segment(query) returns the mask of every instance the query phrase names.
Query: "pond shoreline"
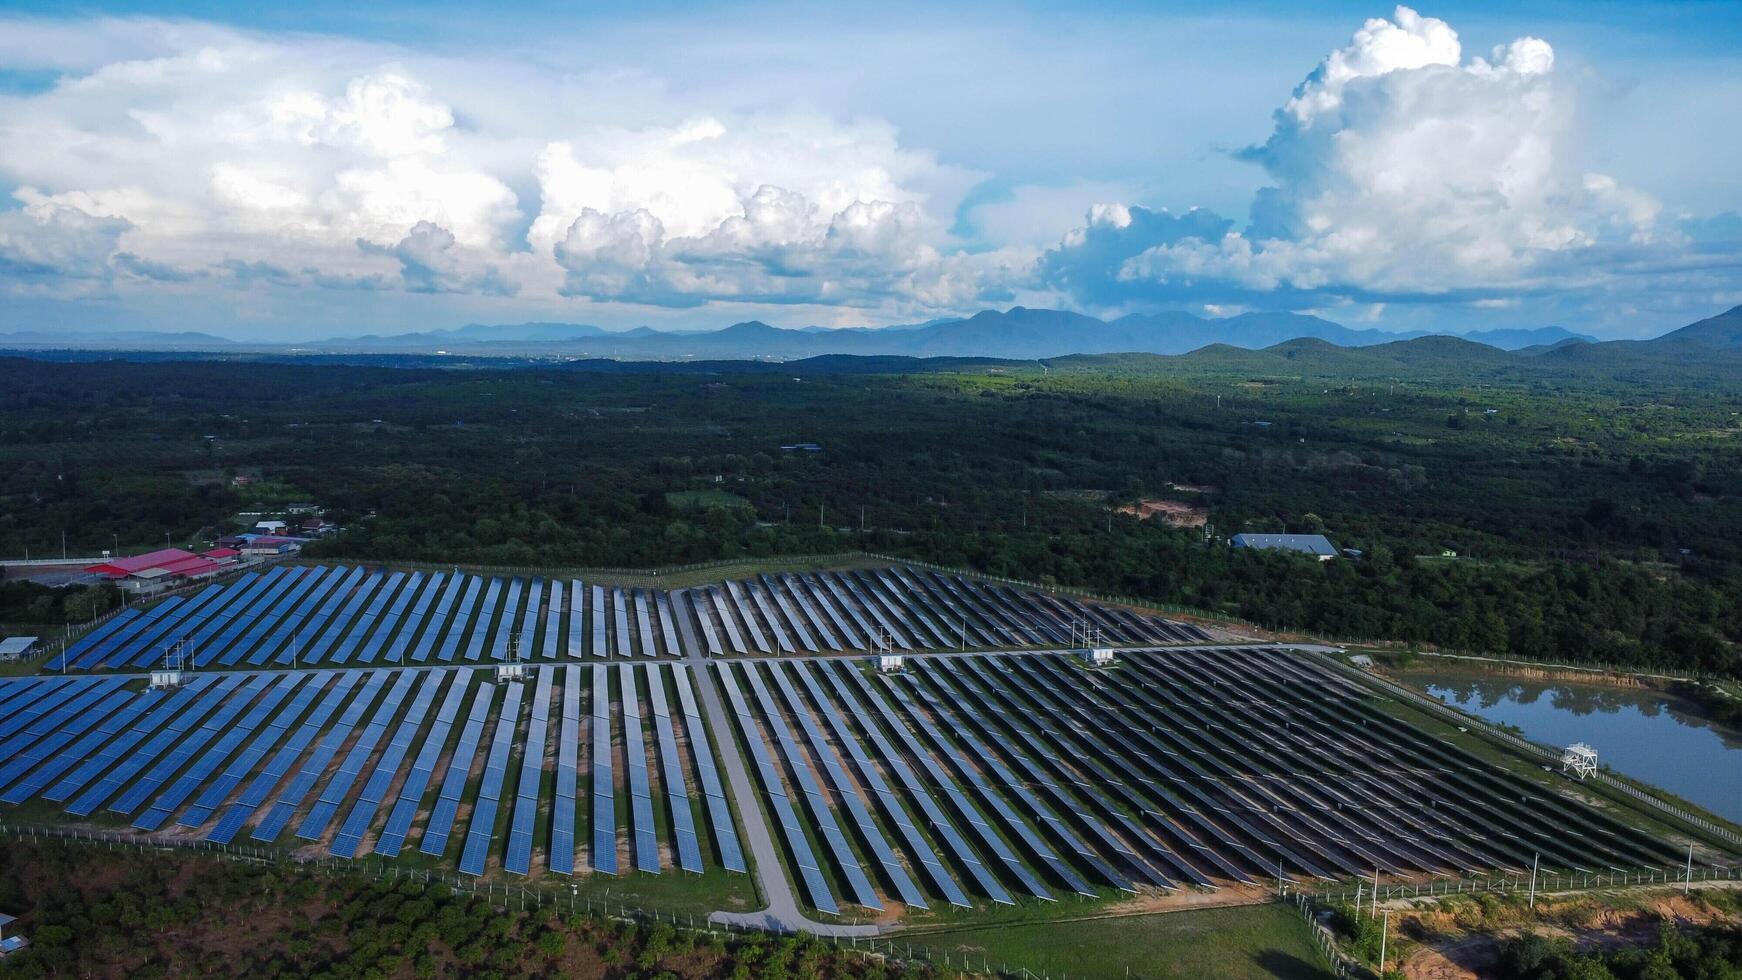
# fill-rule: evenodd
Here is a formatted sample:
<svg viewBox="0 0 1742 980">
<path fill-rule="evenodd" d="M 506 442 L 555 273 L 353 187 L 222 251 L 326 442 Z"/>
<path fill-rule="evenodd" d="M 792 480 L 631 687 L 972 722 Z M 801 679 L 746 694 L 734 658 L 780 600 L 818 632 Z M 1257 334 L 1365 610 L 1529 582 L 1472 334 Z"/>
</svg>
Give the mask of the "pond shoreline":
<svg viewBox="0 0 1742 980">
<path fill-rule="evenodd" d="M 1502 728 L 1515 731 L 1533 741 L 1555 747 L 1583 741 L 1598 748 L 1606 767 L 1676 795 L 1729 821 L 1742 821 L 1742 806 L 1722 787 L 1742 785 L 1742 727 L 1721 713 L 1680 680 L 1458 657 L 1419 657 L 1405 666 L 1392 661 L 1375 663 L 1374 673 Z"/>
</svg>

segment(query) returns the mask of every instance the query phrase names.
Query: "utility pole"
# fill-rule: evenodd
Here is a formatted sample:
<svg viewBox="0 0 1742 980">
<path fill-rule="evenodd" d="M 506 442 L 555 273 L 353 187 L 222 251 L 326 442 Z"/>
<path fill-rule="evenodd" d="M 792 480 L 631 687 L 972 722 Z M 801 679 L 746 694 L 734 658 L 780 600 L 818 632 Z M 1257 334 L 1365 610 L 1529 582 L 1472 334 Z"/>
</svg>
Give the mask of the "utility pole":
<svg viewBox="0 0 1742 980">
<path fill-rule="evenodd" d="M 1686 877 L 1684 881 L 1684 894 L 1687 894 L 1691 888 L 1691 881 L 1693 850 L 1693 844 L 1689 843 L 1686 870 Z"/>
<path fill-rule="evenodd" d="M 1529 894 L 1529 908 L 1534 910 L 1534 896 L 1536 885 L 1540 856 L 1539 852 L 1533 854 L 1533 862 Z"/>
<path fill-rule="evenodd" d="M 1388 936 L 1389 916 L 1389 909 L 1384 910 L 1384 916 L 1382 926 L 1381 947 L 1378 966 L 1381 974 L 1383 974 L 1385 969 Z"/>
</svg>

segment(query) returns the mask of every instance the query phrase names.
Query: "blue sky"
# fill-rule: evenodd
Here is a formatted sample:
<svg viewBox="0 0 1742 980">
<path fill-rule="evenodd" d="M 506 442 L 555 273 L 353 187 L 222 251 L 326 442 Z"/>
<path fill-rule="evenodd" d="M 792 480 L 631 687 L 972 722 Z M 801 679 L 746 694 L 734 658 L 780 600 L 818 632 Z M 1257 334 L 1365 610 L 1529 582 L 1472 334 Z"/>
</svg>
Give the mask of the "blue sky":
<svg viewBox="0 0 1742 980">
<path fill-rule="evenodd" d="M 0 13 L 0 329 L 198 329 L 240 338 L 291 339 L 534 319 L 682 328 L 757 318 L 784 325 L 895 324 L 1019 303 L 1092 312 L 1302 310 L 1363 327 L 1461 329 L 1559 324 L 1608 337 L 1651 335 L 1742 302 L 1742 16 L 1737 4 L 1229 4 L 1208 15 L 1187 5 L 637 5 L 299 4 L 9 4 Z"/>
</svg>

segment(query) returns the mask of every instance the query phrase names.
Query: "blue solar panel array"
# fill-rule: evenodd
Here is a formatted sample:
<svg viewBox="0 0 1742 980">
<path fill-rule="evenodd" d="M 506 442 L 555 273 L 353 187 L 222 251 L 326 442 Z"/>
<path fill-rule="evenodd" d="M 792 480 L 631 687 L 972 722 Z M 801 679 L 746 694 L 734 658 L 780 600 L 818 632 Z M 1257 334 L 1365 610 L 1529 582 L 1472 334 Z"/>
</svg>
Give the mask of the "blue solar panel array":
<svg viewBox="0 0 1742 980">
<path fill-rule="evenodd" d="M 483 684 L 475 695 L 465 724 L 449 762 L 437 800 L 420 842 L 420 852 L 440 857 L 445 852 L 457 814 L 497 691 L 497 685 Z"/>
<path fill-rule="evenodd" d="M 503 869 L 511 874 L 530 875 L 535 824 L 537 819 L 550 714 L 550 706 L 555 668 L 537 669 L 537 682 L 526 736 L 523 743 L 520 776 L 513 808 L 506 855 L 503 862 Z"/>
<path fill-rule="evenodd" d="M 610 683 L 607 668 L 603 665 L 593 665 L 592 754 L 591 782 L 592 790 L 592 867 L 596 872 L 618 874 L 615 801 L 611 739 Z"/>
<path fill-rule="evenodd" d="M 717 767 L 707 728 L 702 719 L 695 699 L 687 666 L 681 664 L 672 667 L 683 713 L 686 732 L 705 796 L 715 844 L 722 866 L 730 871 L 743 872 L 747 869 L 731 811 Z"/>
<path fill-rule="evenodd" d="M 557 747 L 557 771 L 547 859 L 550 871 L 573 876 L 575 869 L 575 836 L 577 809 L 579 742 L 581 729 L 581 667 L 570 665 L 563 668 L 561 716 Z"/>
<path fill-rule="evenodd" d="M 523 684 L 508 682 L 500 711 L 458 867 L 461 873 L 481 876 L 485 870 L 499 807 L 501 791 L 507 774 L 525 689 Z"/>
<path fill-rule="evenodd" d="M 631 664 L 622 664 L 618 667 L 626 762 L 630 783 L 631 825 L 635 865 L 638 870 L 656 874 L 661 871 L 656 829 L 653 824 L 653 809 L 647 760 L 635 672 Z"/>
<path fill-rule="evenodd" d="M 409 709 L 403 715 L 387 747 L 376 761 L 374 768 L 329 848 L 329 853 L 342 857 L 355 857 L 365 835 L 424 722 L 439 690 L 454 675 L 450 670 L 424 673 L 417 693 Z"/>
<path fill-rule="evenodd" d="M 694 816 L 666 695 L 664 672 L 655 665 L 644 665 L 650 700 L 654 714 L 663 782 L 677 845 L 680 869 L 698 873 L 703 870 L 699 844 L 695 828 Z"/>
<path fill-rule="evenodd" d="M 376 854 L 386 857 L 398 856 L 413 825 L 417 808 L 428 788 L 451 729 L 470 690 L 475 671 L 456 671 L 440 708 L 402 785 L 394 806 L 373 849 Z"/>
</svg>

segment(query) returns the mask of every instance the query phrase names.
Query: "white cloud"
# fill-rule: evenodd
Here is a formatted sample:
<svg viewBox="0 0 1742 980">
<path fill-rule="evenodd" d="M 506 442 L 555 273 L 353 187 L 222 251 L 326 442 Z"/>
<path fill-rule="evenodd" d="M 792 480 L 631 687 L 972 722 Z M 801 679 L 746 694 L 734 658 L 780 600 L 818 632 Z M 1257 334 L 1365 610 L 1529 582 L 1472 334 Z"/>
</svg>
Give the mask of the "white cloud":
<svg viewBox="0 0 1742 980">
<path fill-rule="evenodd" d="M 82 276 L 103 268 L 141 280 L 140 270 L 214 271 L 223 283 L 355 288 L 397 282 L 405 291 L 536 295 L 688 306 L 718 301 L 843 304 L 890 310 L 930 310 L 939 302 L 970 302 L 975 292 L 946 230 L 948 218 L 979 175 L 902 144 L 894 127 L 876 118 L 842 120 L 812 111 L 689 114 L 654 110 L 635 128 L 617 123 L 608 98 L 576 100 L 573 78 L 542 77 L 512 97 L 543 110 L 478 114 L 482 92 L 450 79 L 475 69 L 382 47 L 317 37 L 277 36 L 141 22 L 138 57 L 116 44 L 117 24 L 103 20 L 83 34 L 69 26 L 20 22 L 31 37 L 68 48 L 61 80 L 44 92 L 0 97 L 0 174 L 32 206 L 118 222 L 110 254 L 126 261 L 76 264 Z M 57 254 L 44 246 L 31 269 Z M 39 225 L 13 222 L 18 236 Z"/>
<path fill-rule="evenodd" d="M 1578 166 L 1573 85 L 1554 74 L 1554 52 L 1547 42 L 1528 36 L 1497 48 L 1487 57 L 1465 58 L 1456 32 L 1444 22 L 1400 6 L 1390 20 L 1370 19 L 1345 46 L 1326 57 L 1276 113 L 1269 140 L 1240 154 L 1263 167 L 1272 181 L 1253 201 L 1248 228 L 1207 221 L 1205 228 L 1187 228 L 1141 208 L 1093 213 L 1086 226 L 1066 237 L 1042 265 L 1053 281 L 1088 301 L 1106 303 L 1137 297 L 1255 299 L 1268 294 L 1305 306 L 1313 293 L 1426 300 L 1585 287 L 1610 272 L 1603 265 L 1618 243 L 1648 248 L 1660 238 L 1656 223 L 1659 206 L 1651 196 Z M 1113 234 L 1127 226 L 1106 217 L 1115 213 L 1146 215 L 1142 230 Z M 1104 277 L 1087 277 L 1096 262 L 1108 266 Z"/>
</svg>

